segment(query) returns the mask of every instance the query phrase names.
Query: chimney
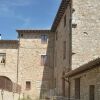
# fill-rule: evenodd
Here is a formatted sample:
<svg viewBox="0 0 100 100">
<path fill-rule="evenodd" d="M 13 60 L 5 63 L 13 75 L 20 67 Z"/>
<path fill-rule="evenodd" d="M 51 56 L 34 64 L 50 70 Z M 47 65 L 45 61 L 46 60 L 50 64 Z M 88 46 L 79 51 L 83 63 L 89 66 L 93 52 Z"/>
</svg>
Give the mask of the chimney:
<svg viewBox="0 0 100 100">
<path fill-rule="evenodd" d="M 0 35 L 0 41 L 1 39 L 1 33 Z"/>
</svg>

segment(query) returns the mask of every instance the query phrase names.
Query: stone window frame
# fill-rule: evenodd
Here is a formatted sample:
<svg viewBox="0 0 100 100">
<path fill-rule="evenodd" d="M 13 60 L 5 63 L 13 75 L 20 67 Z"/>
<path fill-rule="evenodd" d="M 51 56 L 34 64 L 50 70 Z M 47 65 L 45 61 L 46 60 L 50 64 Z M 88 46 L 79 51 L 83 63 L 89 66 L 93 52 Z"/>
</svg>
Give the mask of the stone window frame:
<svg viewBox="0 0 100 100">
<path fill-rule="evenodd" d="M 44 54 L 42 55 L 41 56 L 41 66 L 47 66 L 48 64 L 47 65 L 48 61 L 48 56 Z"/>
<path fill-rule="evenodd" d="M 46 34 L 41 34 L 41 43 L 44 44 L 48 42 L 48 35 Z"/>
<path fill-rule="evenodd" d="M 26 81 L 26 90 L 31 90 L 31 81 Z"/>
<path fill-rule="evenodd" d="M 5 65 L 6 63 L 6 53 L 0 53 L 0 56 L 2 56 L 0 63 Z"/>
<path fill-rule="evenodd" d="M 66 26 L 67 20 L 66 19 L 66 15 L 64 15 L 64 28 Z"/>
<path fill-rule="evenodd" d="M 66 45 L 66 41 L 63 41 L 63 59 L 66 59 L 66 48 L 67 50 Z"/>
<path fill-rule="evenodd" d="M 58 31 L 56 31 L 55 36 L 56 42 L 58 39 Z"/>
</svg>

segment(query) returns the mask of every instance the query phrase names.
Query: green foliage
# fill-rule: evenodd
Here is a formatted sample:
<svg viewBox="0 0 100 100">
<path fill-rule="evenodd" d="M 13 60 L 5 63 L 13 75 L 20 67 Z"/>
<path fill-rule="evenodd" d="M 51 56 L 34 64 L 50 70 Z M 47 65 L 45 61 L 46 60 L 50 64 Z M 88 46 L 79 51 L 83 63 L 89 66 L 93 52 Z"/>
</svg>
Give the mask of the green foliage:
<svg viewBox="0 0 100 100">
<path fill-rule="evenodd" d="M 27 98 L 17 99 L 20 100 L 33 100 L 29 97 L 31 96 L 27 96 Z"/>
</svg>

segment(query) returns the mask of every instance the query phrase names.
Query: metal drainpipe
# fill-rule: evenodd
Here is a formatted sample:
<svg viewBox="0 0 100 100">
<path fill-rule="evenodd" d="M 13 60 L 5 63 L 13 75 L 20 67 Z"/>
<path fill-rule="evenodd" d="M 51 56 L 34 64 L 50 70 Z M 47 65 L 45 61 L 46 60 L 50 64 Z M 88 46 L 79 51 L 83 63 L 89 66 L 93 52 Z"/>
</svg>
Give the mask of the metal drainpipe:
<svg viewBox="0 0 100 100">
<path fill-rule="evenodd" d="M 70 100 L 70 85 L 69 76 L 66 81 L 66 77 L 65 80 L 68 84 L 68 100 Z"/>
<path fill-rule="evenodd" d="M 19 72 L 19 50 L 20 42 L 20 38 L 19 36 L 18 48 L 17 61 L 17 84 L 18 84 Z"/>
<path fill-rule="evenodd" d="M 70 68 L 68 72 L 73 68 L 71 68 L 72 66 L 72 0 L 70 0 L 69 6 L 70 8 L 70 46 L 71 44 L 70 49 L 71 53 L 70 51 L 69 56 L 70 57 L 69 62 Z M 68 84 L 68 100 L 70 100 L 70 85 L 69 76 L 66 81 L 66 77 L 65 80 Z"/>
</svg>

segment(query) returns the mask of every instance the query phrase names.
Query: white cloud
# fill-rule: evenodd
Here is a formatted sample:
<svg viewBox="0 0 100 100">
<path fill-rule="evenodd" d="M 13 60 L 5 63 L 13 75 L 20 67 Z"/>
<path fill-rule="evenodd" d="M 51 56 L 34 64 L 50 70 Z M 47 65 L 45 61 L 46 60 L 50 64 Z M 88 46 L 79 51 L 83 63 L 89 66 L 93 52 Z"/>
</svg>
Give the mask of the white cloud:
<svg viewBox="0 0 100 100">
<path fill-rule="evenodd" d="M 0 0 L 0 17 L 3 17 L 12 18 L 16 20 L 18 20 L 25 24 L 29 24 L 31 22 L 31 18 L 24 17 L 22 14 L 18 14 L 17 12 L 17 15 L 13 8 L 12 6 L 15 6 L 13 7 L 18 6 L 26 6 L 31 4 L 32 2 L 31 1 L 33 0 Z"/>
</svg>

